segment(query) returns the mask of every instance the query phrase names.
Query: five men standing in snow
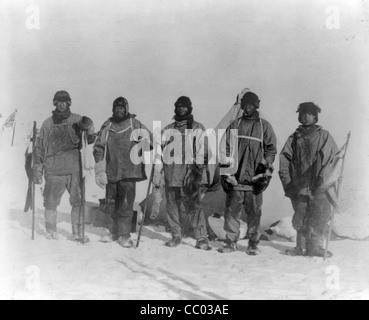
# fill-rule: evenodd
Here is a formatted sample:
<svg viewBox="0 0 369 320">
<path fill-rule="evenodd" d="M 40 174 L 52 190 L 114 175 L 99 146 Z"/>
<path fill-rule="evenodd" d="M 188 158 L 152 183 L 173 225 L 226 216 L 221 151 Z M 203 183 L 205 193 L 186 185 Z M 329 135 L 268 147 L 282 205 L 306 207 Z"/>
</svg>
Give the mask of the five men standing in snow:
<svg viewBox="0 0 369 320">
<path fill-rule="evenodd" d="M 133 244 L 130 235 L 132 226 L 133 208 L 136 195 L 136 183 L 147 179 L 144 162 L 132 160 L 132 151 L 140 144 L 138 159 L 144 159 L 144 152 L 152 149 L 152 136 L 147 128 L 130 113 L 128 100 L 120 96 L 113 103 L 113 115 L 102 125 L 95 142 L 94 126 L 91 119 L 70 112 L 71 99 L 67 91 L 60 91 L 55 94 L 53 102 L 56 108 L 52 116 L 43 123 L 35 149 L 34 182 L 40 184 L 44 173 L 46 182 L 44 193 L 45 219 L 47 238 L 57 240 L 57 207 L 65 190 L 69 191 L 72 210 L 72 226 L 73 240 L 85 243 L 81 229 L 82 182 L 80 153 L 82 132 L 86 134 L 88 143 L 94 143 L 95 175 L 97 185 L 106 190 L 106 210 L 110 213 L 112 220 L 110 241 L 115 241 L 123 247 L 130 248 Z M 262 214 L 263 194 L 269 183 L 274 169 L 273 165 L 277 153 L 276 136 L 270 123 L 260 117 L 260 99 L 255 93 L 248 91 L 241 98 L 242 117 L 232 122 L 225 133 L 227 165 L 235 169 L 232 175 L 223 176 L 222 185 L 227 194 L 225 216 L 226 244 L 218 250 L 222 254 L 236 251 L 240 233 L 241 215 L 245 212 L 248 228 L 246 237 L 249 241 L 246 253 L 250 255 L 259 255 L 259 236 L 258 231 Z M 324 256 L 322 242 L 326 232 L 332 208 L 325 193 L 319 188 L 324 182 L 324 173 L 337 151 L 337 146 L 329 133 L 317 125 L 320 108 L 312 102 L 301 103 L 298 109 L 300 126 L 288 139 L 280 155 L 280 176 L 286 196 L 290 198 L 294 209 L 293 226 L 297 232 L 297 246 L 292 250 L 287 250 L 287 254 L 293 256 L 307 255 L 312 256 Z M 154 175 L 154 183 L 164 180 L 168 221 L 172 237 L 165 245 L 176 248 L 181 242 L 184 232 L 180 214 L 185 211 L 193 228 L 197 249 L 210 250 L 206 219 L 202 206 L 202 186 L 208 183 L 206 173 L 207 163 L 209 156 L 205 128 L 201 123 L 195 121 L 192 113 L 193 109 L 191 99 L 182 95 L 175 103 L 175 121 L 163 129 L 161 142 L 163 169 L 159 177 Z M 237 131 L 236 144 L 232 146 L 231 131 Z"/>
</svg>

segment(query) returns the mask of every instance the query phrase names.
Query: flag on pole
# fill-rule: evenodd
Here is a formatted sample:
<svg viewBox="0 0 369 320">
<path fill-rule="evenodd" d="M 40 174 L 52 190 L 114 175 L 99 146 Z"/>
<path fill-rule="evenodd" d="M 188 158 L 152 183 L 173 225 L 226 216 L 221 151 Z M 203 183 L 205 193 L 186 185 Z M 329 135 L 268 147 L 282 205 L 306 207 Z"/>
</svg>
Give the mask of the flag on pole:
<svg viewBox="0 0 369 320">
<path fill-rule="evenodd" d="M 3 129 L 6 128 L 13 128 L 15 123 L 15 118 L 17 111 L 16 109 L 7 119 L 4 123 L 3 125 Z"/>
<path fill-rule="evenodd" d="M 321 190 L 325 190 L 327 196 L 330 202 L 335 209 L 338 209 L 338 205 L 337 205 L 339 189 L 340 180 L 342 177 L 343 166 L 348 144 L 350 138 L 350 134 L 345 143 L 336 153 L 333 158 L 331 162 L 326 169 L 323 174 L 323 183 L 319 189 Z"/>
<path fill-rule="evenodd" d="M 351 136 L 351 132 L 349 132 L 347 138 L 346 142 L 338 151 L 332 160 L 330 165 L 331 169 L 331 173 L 327 180 L 326 186 L 328 186 L 326 193 L 327 197 L 334 209 L 332 213 L 331 220 L 329 228 L 328 235 L 326 239 L 326 246 L 324 256 L 324 261 L 327 258 L 330 240 L 332 235 L 336 212 L 339 212 L 338 202 L 342 180 L 345 161 L 348 146 Z"/>
</svg>

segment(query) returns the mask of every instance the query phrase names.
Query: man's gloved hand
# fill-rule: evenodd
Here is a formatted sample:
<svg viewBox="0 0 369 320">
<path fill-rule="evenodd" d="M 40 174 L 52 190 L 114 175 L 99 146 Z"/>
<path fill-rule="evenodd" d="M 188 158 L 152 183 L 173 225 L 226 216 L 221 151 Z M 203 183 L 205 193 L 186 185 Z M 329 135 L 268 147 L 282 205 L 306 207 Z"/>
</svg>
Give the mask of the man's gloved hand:
<svg viewBox="0 0 369 320">
<path fill-rule="evenodd" d="M 88 134 L 93 134 L 94 132 L 94 127 L 93 123 L 91 119 L 85 116 L 83 116 L 78 125 L 79 125 L 80 130 L 85 131 L 87 131 Z"/>
<path fill-rule="evenodd" d="M 265 173 L 267 177 L 271 177 L 274 171 L 274 166 L 271 164 L 267 164 L 267 168 Z"/>
<path fill-rule="evenodd" d="M 272 177 L 273 171 L 269 169 L 267 169 L 264 175 L 266 176 L 264 177 Z"/>
<path fill-rule="evenodd" d="M 234 186 L 237 186 L 238 184 L 236 177 L 233 175 L 226 175 L 225 178 L 225 180 L 229 183 Z"/>
<path fill-rule="evenodd" d="M 235 163 L 235 159 L 232 157 L 226 157 L 223 159 L 224 165 L 225 166 L 230 168 L 234 167 Z"/>
<path fill-rule="evenodd" d="M 108 181 L 106 173 L 106 163 L 104 160 L 95 164 L 95 181 L 98 186 L 102 189 L 105 189 L 105 187 L 108 183 Z"/>
<path fill-rule="evenodd" d="M 43 165 L 39 164 L 40 165 L 35 165 L 33 168 L 33 182 L 36 184 L 42 184 L 43 180 Z"/>
</svg>

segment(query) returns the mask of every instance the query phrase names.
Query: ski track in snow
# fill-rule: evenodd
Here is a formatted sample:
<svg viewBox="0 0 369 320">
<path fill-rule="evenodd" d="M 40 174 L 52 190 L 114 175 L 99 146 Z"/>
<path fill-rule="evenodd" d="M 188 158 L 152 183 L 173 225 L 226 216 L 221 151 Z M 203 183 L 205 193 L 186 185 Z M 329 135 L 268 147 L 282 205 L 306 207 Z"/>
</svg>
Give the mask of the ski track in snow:
<svg viewBox="0 0 369 320">
<path fill-rule="evenodd" d="M 59 241 L 47 241 L 45 237 L 41 190 L 37 186 L 35 241 L 31 241 L 31 213 L 24 213 L 23 209 L 27 185 L 24 169 L 24 146 L 1 148 L 9 155 L 8 160 L 0 159 L 0 165 L 5 169 L 0 178 L 1 211 L 0 220 L 0 298 L 9 300 L 14 299 L 56 299 L 60 300 L 71 299 L 75 300 L 86 299 L 150 299 L 220 300 L 233 299 L 326 299 L 369 299 L 369 280 L 367 273 L 369 262 L 369 241 L 333 240 L 330 247 L 335 254 L 333 258 L 325 262 L 321 258 L 289 257 L 282 253 L 295 244 L 279 238 L 272 238 L 272 241 L 262 241 L 260 247 L 262 254 L 256 257 L 246 256 L 247 241 L 239 241 L 239 251 L 232 254 L 219 254 L 216 249 L 222 246 L 222 242 L 212 242 L 213 250 L 204 252 L 194 248 L 195 240 L 186 237 L 179 248 L 168 248 L 163 245 L 171 236 L 161 227 L 144 227 L 140 248 L 134 249 L 124 249 L 115 243 L 99 243 L 100 237 L 108 232 L 103 228 L 86 227 L 86 231 L 91 241 L 88 245 L 79 245 L 69 240 L 71 235 L 70 208 L 67 194 L 63 197 L 58 216 Z M 339 269 L 339 288 L 330 288 L 327 284 L 330 274 L 327 268 L 333 266 Z M 39 282 L 32 282 L 32 268 L 34 265 L 39 272 Z M 137 234 L 133 234 L 133 240 L 137 239 Z"/>
</svg>

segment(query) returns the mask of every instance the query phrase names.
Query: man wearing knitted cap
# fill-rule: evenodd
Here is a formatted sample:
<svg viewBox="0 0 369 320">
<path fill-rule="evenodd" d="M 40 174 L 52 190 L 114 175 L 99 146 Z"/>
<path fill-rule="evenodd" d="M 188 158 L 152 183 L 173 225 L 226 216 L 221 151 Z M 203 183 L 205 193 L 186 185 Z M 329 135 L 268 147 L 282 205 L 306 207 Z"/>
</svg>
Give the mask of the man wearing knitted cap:
<svg viewBox="0 0 369 320">
<path fill-rule="evenodd" d="M 207 182 L 204 169 L 207 161 L 207 147 L 204 140 L 205 130 L 204 126 L 200 123 L 195 121 L 192 112 L 193 109 L 191 101 L 188 97 L 182 96 L 175 103 L 175 111 L 174 122 L 164 128 L 163 139 L 163 169 L 166 189 L 167 211 L 168 222 L 171 230 L 172 239 L 165 244 L 169 247 L 177 247 L 181 242 L 184 232 L 180 214 L 183 206 L 194 230 L 194 234 L 197 241 L 196 248 L 203 250 L 210 250 L 207 237 L 207 229 L 205 217 L 201 202 L 201 185 Z"/>
<path fill-rule="evenodd" d="M 80 159 L 79 150 L 81 146 L 82 131 L 86 132 L 88 143 L 91 144 L 95 140 L 93 123 L 91 119 L 72 113 L 70 109 L 71 103 L 70 95 L 65 91 L 60 91 L 55 94 L 53 101 L 53 105 L 57 108 L 52 112 L 52 117 L 48 118 L 43 124 L 36 145 L 36 152 L 34 171 L 34 182 L 41 185 L 43 173 L 45 177 L 44 199 L 47 239 L 58 240 L 57 227 L 57 207 L 60 203 L 63 194 L 67 189 L 70 195 L 70 203 L 72 207 L 71 217 L 72 221 L 72 240 L 84 243 L 88 241 L 87 237 L 83 239 L 82 230 L 81 211 L 82 200 L 81 195 L 81 184 Z"/>
<path fill-rule="evenodd" d="M 280 155 L 280 169 L 279 173 L 285 193 L 286 197 L 290 198 L 295 213 L 293 217 L 293 226 L 297 233 L 297 244 L 295 249 L 285 251 L 287 254 L 293 256 L 300 256 L 304 255 L 324 257 L 324 250 L 322 247 L 324 236 L 327 232 L 328 224 L 331 212 L 331 207 L 325 193 L 321 192 L 319 187 L 324 183 L 324 174 L 325 169 L 330 163 L 338 149 L 336 144 L 330 133 L 316 124 L 318 121 L 318 114 L 322 111 L 317 105 L 311 102 L 307 102 L 299 105 L 297 112 L 299 113 L 298 120 L 301 124 L 296 130 L 288 139 Z M 328 252 L 328 257 L 332 256 L 332 252 Z M 306 253 L 304 250 L 306 246 Z"/>
<path fill-rule="evenodd" d="M 150 151 L 150 132 L 140 121 L 136 119 L 136 115 L 130 113 L 128 101 L 124 97 L 119 97 L 113 103 L 113 115 L 103 124 L 101 129 L 98 134 L 94 147 L 96 182 L 99 187 L 106 190 L 106 210 L 112 217 L 111 235 L 100 240 L 104 242 L 116 241 L 120 245 L 125 248 L 130 248 L 134 246 L 130 236 L 133 214 L 133 207 L 136 195 L 136 183 L 147 179 L 145 172 L 145 165 L 142 163 L 137 164 L 131 160 L 131 151 L 139 142 L 146 149 L 139 152 Z"/>
<path fill-rule="evenodd" d="M 261 221 L 263 197 L 262 192 L 266 189 L 273 171 L 273 164 L 277 152 L 276 143 L 276 136 L 270 123 L 260 117 L 258 110 L 260 106 L 260 101 L 257 95 L 252 92 L 246 92 L 241 99 L 241 107 L 243 111 L 243 116 L 232 123 L 227 129 L 226 133 L 227 149 L 226 151 L 230 167 L 236 165 L 237 171 L 234 176 L 222 179 L 223 186 L 227 194 L 226 202 L 225 221 L 224 228 L 226 232 L 226 245 L 218 250 L 221 253 L 229 253 L 237 250 L 237 244 L 240 234 L 240 222 L 243 209 L 246 215 L 248 228 L 247 233 L 247 237 L 249 241 L 248 247 L 246 252 L 250 255 L 258 255 L 260 252 L 258 248 L 259 238 L 258 231 Z M 233 146 L 238 150 L 238 156 L 234 160 L 231 155 L 231 151 L 230 138 L 231 130 L 238 130 L 238 145 Z"/>
</svg>

